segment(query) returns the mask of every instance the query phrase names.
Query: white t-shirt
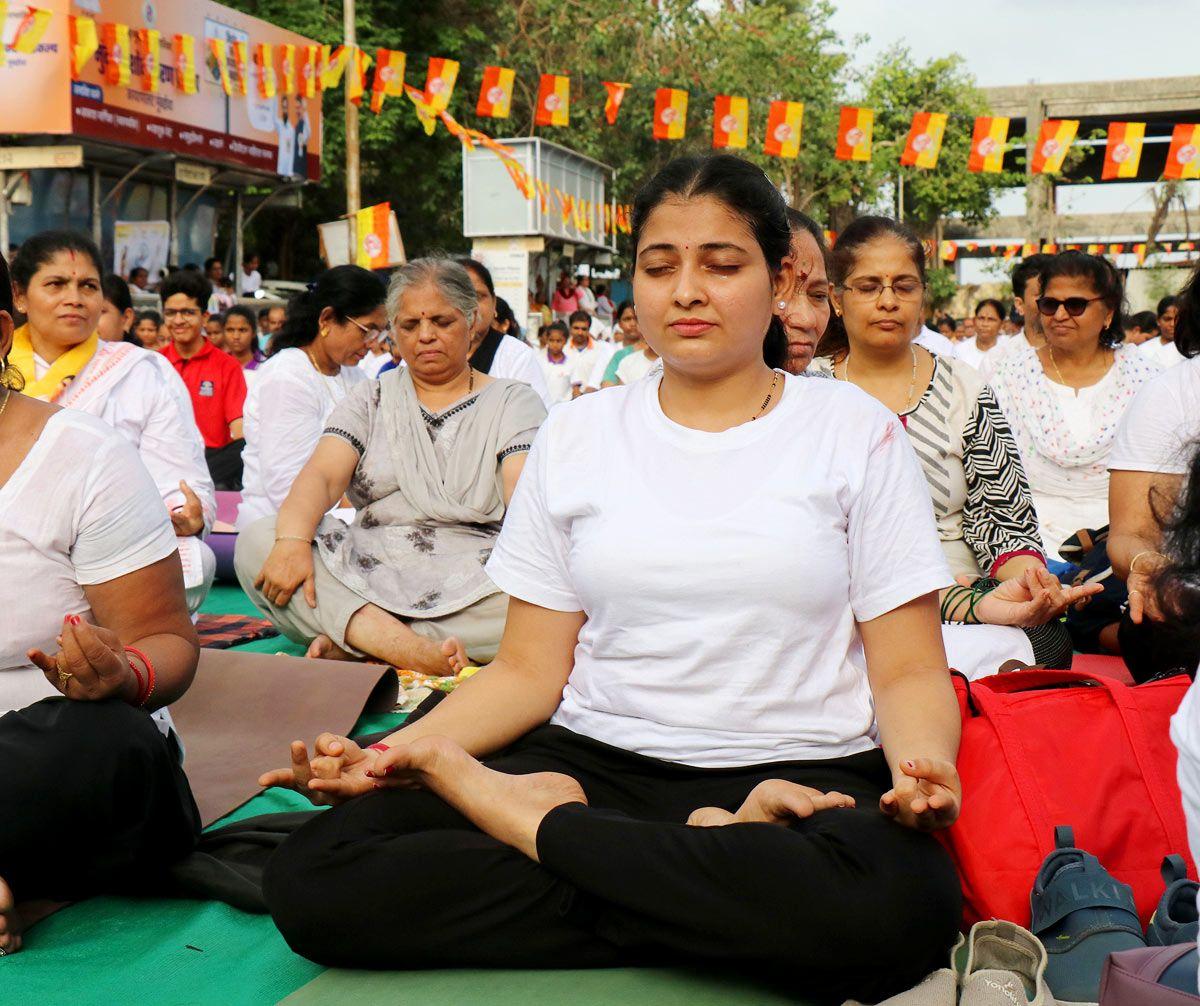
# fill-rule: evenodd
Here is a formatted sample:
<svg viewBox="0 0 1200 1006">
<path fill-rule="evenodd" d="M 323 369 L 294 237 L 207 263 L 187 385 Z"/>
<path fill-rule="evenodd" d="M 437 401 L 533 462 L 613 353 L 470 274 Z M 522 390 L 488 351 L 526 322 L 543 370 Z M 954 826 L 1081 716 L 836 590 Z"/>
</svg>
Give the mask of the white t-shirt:
<svg viewBox="0 0 1200 1006">
<path fill-rule="evenodd" d="M 238 288 L 240 293 L 245 294 L 251 294 L 261 288 L 262 284 L 262 278 L 259 270 L 254 270 L 247 275 L 244 269 L 240 269 L 237 274 L 238 278 Z"/>
<path fill-rule="evenodd" d="M 1174 341 L 1163 342 L 1161 338 L 1156 337 L 1141 344 L 1139 348 L 1157 367 L 1164 369 L 1173 367 L 1186 359 L 1179 351 Z"/>
<path fill-rule="evenodd" d="M 236 522 L 239 531 L 257 520 L 277 513 L 299 472 L 311 456 L 333 409 L 356 385 L 370 379 L 358 367 L 342 367 L 338 375 L 328 376 L 317 371 L 301 348 L 289 348 L 281 351 L 261 365 L 246 397 L 243 414 L 246 445 L 243 454 L 243 491 Z"/>
<path fill-rule="evenodd" d="M 626 385 L 631 384 L 645 376 L 651 369 L 657 361 L 659 357 L 649 358 L 645 352 L 635 352 L 629 354 L 622 359 L 617 368 L 617 376 L 621 383 Z"/>
<path fill-rule="evenodd" d="M 597 302 L 594 294 L 589 287 L 578 285 L 575 292 L 580 309 L 592 315 L 596 313 Z"/>
<path fill-rule="evenodd" d="M 377 378 L 382 367 L 393 360 L 390 352 L 385 352 L 376 355 L 369 353 L 361 360 L 357 366 L 361 370 L 370 378 Z"/>
<path fill-rule="evenodd" d="M 986 382 L 990 383 L 1000 363 L 1009 353 L 1032 347 L 1023 331 L 1013 336 L 1001 338 L 993 349 L 984 356 L 977 368 Z"/>
<path fill-rule="evenodd" d="M 572 384 L 583 388 L 600 386 L 589 384 L 593 372 L 602 362 L 606 365 L 615 351 L 613 344 L 595 340 L 590 347 L 577 351 L 569 357 Z"/>
<path fill-rule="evenodd" d="M 553 404 L 572 400 L 571 377 L 571 365 L 572 361 L 568 358 L 564 358 L 561 362 L 556 362 L 549 359 L 547 350 L 540 350 L 539 356 L 548 392 Z"/>
<path fill-rule="evenodd" d="M 1108 469 L 1182 475 L 1187 473 L 1200 436 L 1200 356 L 1182 359 L 1180 365 L 1171 367 L 1144 385 L 1131 402 L 1120 424 L 1108 462 Z"/>
<path fill-rule="evenodd" d="M 955 347 L 956 358 L 981 371 L 985 360 L 993 353 L 1000 351 L 1003 346 L 1011 337 L 1001 336 L 993 346 L 987 350 L 980 349 L 977 342 L 977 338 L 973 338 L 959 342 Z"/>
<path fill-rule="evenodd" d="M 486 570 L 496 584 L 515 597 L 550 609 L 586 612 L 571 672 L 552 722 L 622 749 L 665 760 L 703 767 L 741 766 L 792 759 L 837 758 L 874 747 L 873 704 L 856 620 L 872 619 L 952 582 L 935 529 L 928 486 L 898 418 L 857 388 L 838 382 L 787 376 L 778 406 L 761 419 L 717 434 L 692 430 L 670 421 L 661 410 L 655 379 L 597 392 L 551 412 L 536 439 Z"/>
<path fill-rule="evenodd" d="M 957 355 L 956 344 L 940 333 L 924 325 L 912 341 L 936 355 L 953 358 Z"/>
<path fill-rule="evenodd" d="M 178 544 L 158 490 L 132 445 L 100 419 L 69 408 L 53 414 L 21 465 L 0 490 L 0 672 L 0 714 L 58 693 L 25 655 L 31 647 L 53 654 L 65 614 L 92 615 L 82 587 L 107 582 L 153 564 L 175 552 Z"/>
<path fill-rule="evenodd" d="M 554 404 L 549 394 L 537 353 L 521 340 L 512 336 L 501 339 L 488 374 L 493 377 L 517 380 L 530 385 L 543 401 L 547 408 Z"/>
</svg>

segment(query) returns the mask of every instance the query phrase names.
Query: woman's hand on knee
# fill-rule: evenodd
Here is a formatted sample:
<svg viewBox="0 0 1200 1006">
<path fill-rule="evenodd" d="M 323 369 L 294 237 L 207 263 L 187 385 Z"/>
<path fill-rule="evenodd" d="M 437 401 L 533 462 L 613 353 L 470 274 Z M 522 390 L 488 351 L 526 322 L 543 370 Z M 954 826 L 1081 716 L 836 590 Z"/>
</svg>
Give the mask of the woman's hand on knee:
<svg viewBox="0 0 1200 1006">
<path fill-rule="evenodd" d="M 263 787 L 278 786 L 295 790 L 317 805 L 334 805 L 371 791 L 375 786 L 375 780 L 367 774 L 375 759 L 375 751 L 362 748 L 350 739 L 329 733 L 319 735 L 314 745 L 314 756 L 310 759 L 306 745 L 301 741 L 293 741 L 291 745 L 291 767 L 265 772 L 257 782 Z"/>
<path fill-rule="evenodd" d="M 961 805 L 962 792 L 960 779 L 954 764 L 948 761 L 928 759 L 915 759 L 902 762 L 893 780 L 893 788 L 881 797 L 879 810 L 901 824 L 922 831 L 937 830 L 951 826 L 958 816 Z"/>
<path fill-rule="evenodd" d="M 52 657 L 37 649 L 28 651 L 27 656 L 42 671 L 49 683 L 68 699 L 79 701 L 98 701 L 116 697 L 131 703 L 136 701 L 140 688 L 121 639 L 111 630 L 89 624 L 79 616 L 71 615 L 64 620 L 61 635 L 57 638 L 60 648 Z"/>
<path fill-rule="evenodd" d="M 787 781 L 775 779 L 762 782 L 755 786 L 735 813 L 712 807 L 698 809 L 690 815 L 687 823 L 694 826 L 709 827 L 740 823 L 764 823 L 787 824 L 794 820 L 808 818 L 820 811 L 855 807 L 855 800 L 851 797 L 835 791 L 825 792 Z"/>
<path fill-rule="evenodd" d="M 314 575 L 314 562 L 312 545 L 303 541 L 286 539 L 276 542 L 254 582 L 254 587 L 275 607 L 285 607 L 297 589 L 303 587 L 304 596 L 310 608 L 315 608 L 317 604 Z"/>
</svg>

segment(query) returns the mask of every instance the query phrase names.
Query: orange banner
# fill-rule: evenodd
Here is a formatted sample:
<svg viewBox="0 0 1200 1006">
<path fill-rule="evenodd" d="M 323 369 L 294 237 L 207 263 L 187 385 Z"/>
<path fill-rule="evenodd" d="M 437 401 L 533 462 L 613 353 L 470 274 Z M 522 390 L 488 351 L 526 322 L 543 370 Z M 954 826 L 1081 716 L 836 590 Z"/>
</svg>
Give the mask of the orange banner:
<svg viewBox="0 0 1200 1006">
<path fill-rule="evenodd" d="M 432 56 L 428 62 L 424 92 L 427 103 L 435 113 L 448 108 L 459 71 L 459 62 Z"/>
<path fill-rule="evenodd" d="M 688 91 L 671 88 L 657 88 L 656 93 L 653 126 L 653 137 L 657 140 L 678 140 L 684 137 L 686 130 L 686 120 L 688 100 Z"/>
<path fill-rule="evenodd" d="M 296 45 L 289 43 L 278 45 L 280 55 L 278 76 L 280 92 L 284 95 L 292 96 L 297 93 L 296 58 Z"/>
<path fill-rule="evenodd" d="M 78 80 L 85 64 L 94 56 L 99 47 L 99 38 L 95 21 L 91 18 L 71 15 L 69 21 L 69 43 L 71 51 L 71 71 L 73 80 Z"/>
<path fill-rule="evenodd" d="M 841 109 L 835 157 L 840 160 L 867 161 L 871 160 L 874 113 L 872 109 L 857 107 L 845 107 Z"/>
<path fill-rule="evenodd" d="M 137 58 L 140 69 L 139 77 L 142 90 L 147 93 L 154 94 L 158 92 L 161 66 L 160 59 L 161 49 L 160 34 L 157 30 L 142 28 L 137 30 L 138 51 Z"/>
<path fill-rule="evenodd" d="M 322 45 L 320 61 L 320 85 L 323 90 L 335 89 L 340 83 L 350 55 L 349 51 L 343 44 L 332 50 L 329 45 Z"/>
<path fill-rule="evenodd" d="M 1064 161 L 1077 132 L 1079 124 L 1079 120 L 1046 120 L 1042 124 L 1031 162 L 1031 171 L 1036 174 L 1052 174 L 1061 171 Z"/>
<path fill-rule="evenodd" d="M 382 203 L 359 210 L 355 215 L 356 229 L 356 264 L 362 268 L 379 269 L 387 267 L 390 257 L 390 203 Z"/>
<path fill-rule="evenodd" d="M 1005 148 L 1010 121 L 1008 117 L 984 117 L 976 117 L 968 161 L 968 170 L 977 173 L 998 173 L 1002 171 Z"/>
<path fill-rule="evenodd" d="M 1173 132 L 1163 176 L 1167 179 L 1178 179 L 1183 180 L 1200 178 L 1200 124 L 1177 124 Z"/>
<path fill-rule="evenodd" d="M 716 149 L 746 149 L 748 138 L 748 99 L 740 96 L 718 95 L 714 98 L 713 111 L 713 133 L 712 146 Z"/>
<path fill-rule="evenodd" d="M 611 125 L 615 124 L 625 94 L 630 86 L 628 83 L 604 81 L 603 85 L 606 90 L 606 100 L 604 112 L 607 122 Z"/>
<path fill-rule="evenodd" d="M 509 117 L 515 77 L 515 71 L 509 68 L 496 66 L 485 67 L 476 109 L 476 114 L 481 117 L 502 119 Z"/>
<path fill-rule="evenodd" d="M 11 46 L 15 51 L 24 54 L 30 54 L 36 51 L 37 47 L 49 27 L 52 15 L 51 11 L 29 6 L 25 15 L 19 23 Z"/>
<path fill-rule="evenodd" d="M 1102 175 L 1103 180 L 1137 177 L 1145 136 L 1145 123 L 1135 122 L 1110 122 L 1108 130 L 1106 149 Z"/>
<path fill-rule="evenodd" d="M 943 113 L 917 112 L 914 116 L 900 160 L 901 164 L 926 169 L 932 169 L 936 166 L 949 116 Z"/>
<path fill-rule="evenodd" d="M 125 87 L 130 83 L 131 74 L 130 29 L 126 24 L 107 23 L 102 26 L 102 41 L 106 51 L 105 80 L 112 86 Z"/>
<path fill-rule="evenodd" d="M 312 98 L 316 96 L 321 84 L 320 74 L 321 46 L 313 44 L 301 47 L 298 65 L 298 88 L 300 96 L 306 98 Z"/>
<path fill-rule="evenodd" d="M 261 43 L 254 47 L 254 67 L 256 79 L 256 92 L 261 98 L 268 99 L 274 98 L 278 92 L 273 45 Z"/>
<path fill-rule="evenodd" d="M 792 159 L 798 157 L 801 142 L 804 110 L 804 103 L 782 100 L 771 101 L 764 144 L 764 152 L 773 156 Z"/>
<path fill-rule="evenodd" d="M 346 84 L 347 98 L 352 104 L 359 106 L 366 89 L 367 72 L 372 62 L 371 58 L 360 48 L 355 46 L 348 66 Z"/>
<path fill-rule="evenodd" d="M 570 94 L 570 84 L 569 77 L 560 75 L 542 74 L 540 79 L 535 122 L 539 126 L 569 126 Z"/>
<path fill-rule="evenodd" d="M 385 98 L 389 96 L 404 96 L 404 79 L 406 64 L 406 52 L 381 48 L 377 50 L 375 74 L 372 87 L 371 110 L 376 113 L 381 111 Z"/>
<path fill-rule="evenodd" d="M 181 93 L 187 95 L 193 95 L 197 93 L 197 77 L 195 51 L 195 40 L 192 35 L 184 34 L 174 34 L 172 47 L 175 64 L 175 82 L 177 90 Z"/>
</svg>

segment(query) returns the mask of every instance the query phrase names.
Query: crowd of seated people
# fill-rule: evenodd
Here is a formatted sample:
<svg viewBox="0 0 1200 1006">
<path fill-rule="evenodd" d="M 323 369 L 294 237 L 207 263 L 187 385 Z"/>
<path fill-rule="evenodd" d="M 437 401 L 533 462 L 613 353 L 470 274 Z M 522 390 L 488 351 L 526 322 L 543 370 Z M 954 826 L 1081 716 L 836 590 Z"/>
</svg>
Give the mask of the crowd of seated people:
<svg viewBox="0 0 1200 1006">
<path fill-rule="evenodd" d="M 207 277 L 184 269 L 161 281 L 162 319 L 135 314 L 128 286 L 104 272 L 98 249 L 78 234 L 53 231 L 28 239 L 0 281 L 0 629 L 0 819 L 22 821 L 0 833 L 0 954 L 13 953 L 47 904 L 145 887 L 194 846 L 199 825 L 167 707 L 186 690 L 198 664 L 193 615 L 212 584 L 215 490 L 240 491 L 235 575 L 257 610 L 312 657 L 375 661 L 438 676 L 489 666 L 370 749 L 328 734 L 263 779 L 335 807 L 304 824 L 270 859 L 263 892 L 280 931 L 298 954 L 338 967 L 596 967 L 682 959 L 805 971 L 808 994 L 876 1000 L 911 986 L 945 959 L 961 919 L 954 865 L 930 832 L 952 825 L 964 796 L 955 766 L 960 720 L 949 668 L 975 678 L 1022 666 L 1069 667 L 1075 650 L 1121 653 L 1136 681 L 1197 666 L 1200 638 L 1175 629 L 1194 614 L 1200 546 L 1200 283 L 1159 304 L 1152 341 L 1128 341 L 1122 276 L 1103 258 L 1072 251 L 1026 258 L 1012 272 L 1020 332 L 1000 299 L 983 299 L 949 336 L 927 329 L 926 251 L 911 228 L 885 217 L 861 217 L 843 228 L 834 246 L 746 160 L 718 155 L 675 159 L 642 189 L 633 206 L 633 298 L 614 306 L 583 283 L 562 283 L 534 350 L 479 261 L 424 257 L 381 275 L 349 265 L 323 271 L 277 315 L 216 303 Z M 387 928 L 336 930 L 317 906 L 337 903 L 371 914 L 420 913 L 423 940 L 398 944 Z M 1186 729 L 1187 702 L 1176 730 L 1188 807 L 1200 806 L 1200 722 Z M 48 829 L 79 826 L 98 838 L 64 870 Z M 102 800 L 132 759 L 144 801 Z M 49 765 L 83 759 L 88 770 L 65 786 Z M 451 855 L 454 871 L 400 868 Z M 601 306 L 614 326 L 611 342 L 593 328 Z"/>
</svg>

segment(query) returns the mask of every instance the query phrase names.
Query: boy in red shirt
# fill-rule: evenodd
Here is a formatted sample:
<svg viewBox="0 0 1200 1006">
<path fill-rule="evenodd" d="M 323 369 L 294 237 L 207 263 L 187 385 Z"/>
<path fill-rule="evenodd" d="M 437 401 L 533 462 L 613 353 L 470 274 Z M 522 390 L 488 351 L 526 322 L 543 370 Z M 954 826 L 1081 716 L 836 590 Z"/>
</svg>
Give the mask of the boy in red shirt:
<svg viewBox="0 0 1200 1006">
<path fill-rule="evenodd" d="M 208 466 L 217 490 L 241 490 L 243 436 L 242 421 L 246 385 L 242 368 L 234 358 L 214 346 L 203 334 L 212 285 L 198 272 L 184 270 L 173 274 L 163 281 L 160 289 L 164 320 L 172 342 L 161 351 L 175 368 L 189 390 L 196 422 L 205 443 Z"/>
</svg>

